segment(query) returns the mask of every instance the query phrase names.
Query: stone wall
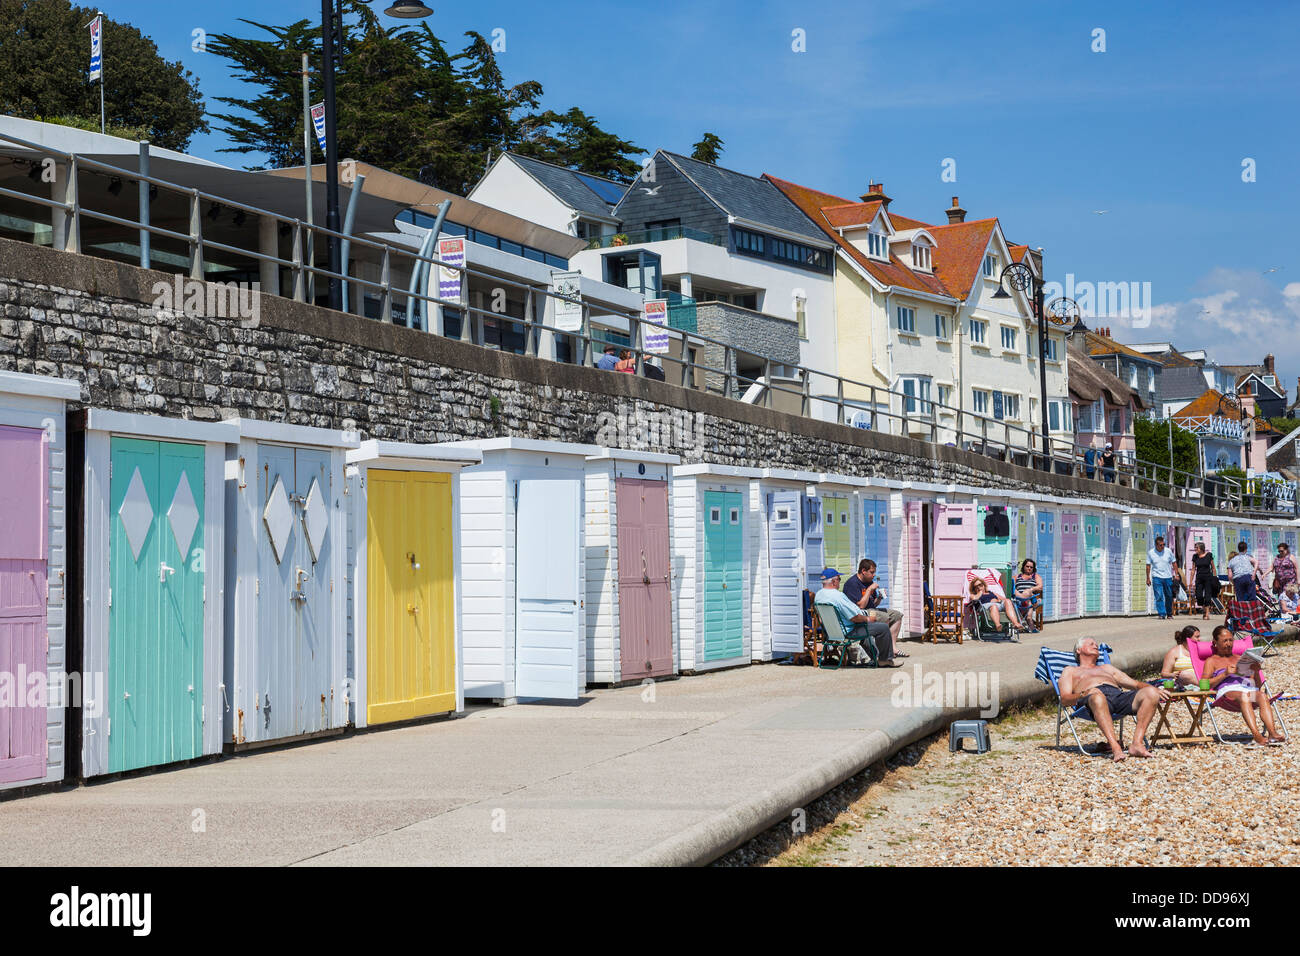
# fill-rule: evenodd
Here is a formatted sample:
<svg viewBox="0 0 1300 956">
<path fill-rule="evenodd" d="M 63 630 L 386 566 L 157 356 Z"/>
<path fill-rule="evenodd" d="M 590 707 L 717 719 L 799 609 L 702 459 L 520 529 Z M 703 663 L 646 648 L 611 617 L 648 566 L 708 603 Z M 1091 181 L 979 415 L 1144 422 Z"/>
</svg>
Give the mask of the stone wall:
<svg viewBox="0 0 1300 956">
<path fill-rule="evenodd" d="M 170 274 L 0 239 L 0 368 L 80 379 L 85 405 L 212 421 L 234 415 L 360 431 L 363 437 L 424 442 L 507 435 L 647 447 L 683 455 L 683 459 L 1044 492 L 1165 508 L 1169 502 L 1131 489 L 1034 471 L 964 451 L 794 416 L 651 380 L 504 353 L 275 297 L 263 297 L 256 320 L 197 316 L 156 307 L 156 284 L 173 284 Z"/>
</svg>

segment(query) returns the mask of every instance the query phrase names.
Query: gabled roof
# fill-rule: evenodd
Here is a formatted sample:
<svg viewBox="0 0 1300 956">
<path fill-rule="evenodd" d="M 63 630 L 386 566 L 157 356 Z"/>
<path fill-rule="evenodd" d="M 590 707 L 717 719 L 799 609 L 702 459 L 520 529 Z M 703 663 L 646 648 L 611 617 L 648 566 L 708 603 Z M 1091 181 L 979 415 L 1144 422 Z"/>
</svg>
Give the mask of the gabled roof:
<svg viewBox="0 0 1300 956">
<path fill-rule="evenodd" d="M 1110 372 L 1090 360 L 1083 351 L 1071 345 L 1067 347 L 1069 362 L 1068 388 L 1071 395 L 1086 402 L 1092 402 L 1104 396 L 1106 401 L 1113 405 L 1128 406 L 1131 402 L 1137 410 L 1145 407 L 1140 394 Z"/>
<path fill-rule="evenodd" d="M 829 206 L 821 209 L 827 222 L 834 227 L 843 228 L 858 225 L 866 226 L 872 222 L 884 207 L 884 203 L 878 200 L 868 202 L 848 203 L 837 206 Z M 893 220 L 886 212 L 887 217 L 893 226 Z"/>
<path fill-rule="evenodd" d="M 946 225 L 929 227 L 938 244 L 933 257 L 933 269 L 953 296 L 964 301 L 970 293 L 981 271 L 984 257 L 998 222 L 995 218 Z"/>
<path fill-rule="evenodd" d="M 730 216 L 824 242 L 826 235 L 785 194 L 765 178 L 751 176 L 660 149 L 657 155 L 664 157 L 722 211 Z"/>
<path fill-rule="evenodd" d="M 765 179 L 771 183 L 837 244 L 843 254 L 883 286 L 893 286 L 953 298 L 962 298 L 952 294 L 938 277 L 913 271 L 896 256 L 891 255 L 888 263 L 868 257 L 840 235 L 837 224 L 830 222 L 829 211 L 858 207 L 862 216 L 868 215 L 866 208 L 883 206 L 881 202 L 855 203 L 840 197 L 765 175 Z M 927 224 L 886 213 L 896 228 L 926 227 Z M 834 213 L 841 220 L 852 215 L 848 210 Z M 936 269 L 940 257 L 937 252 L 934 262 Z"/>
<path fill-rule="evenodd" d="M 622 195 L 627 189 L 626 185 L 601 177 L 576 171 L 512 152 L 505 154 L 541 185 L 572 209 L 605 218 L 610 218 L 615 204 L 607 201 L 586 180 L 605 191 L 607 195 Z"/>
<path fill-rule="evenodd" d="M 1175 349 L 1171 349 L 1159 356 L 1159 360 L 1165 368 L 1201 368 L 1196 362 L 1182 353 Z"/>
<path fill-rule="evenodd" d="M 1029 250 L 1028 245 L 1010 244 L 1008 246 L 1012 261 L 1017 262 L 1022 262 Z"/>
<path fill-rule="evenodd" d="M 1161 364 L 1159 359 L 1152 357 L 1122 344 L 1107 336 L 1092 330 L 1084 330 L 1082 334 L 1085 343 L 1084 348 L 1090 356 L 1096 357 L 1114 355 L 1120 355 L 1140 361 L 1153 364 Z"/>
<path fill-rule="evenodd" d="M 1248 380 L 1253 377 L 1258 380 L 1261 387 L 1268 389 L 1275 395 L 1285 399 L 1285 391 L 1280 385 L 1275 374 L 1267 372 L 1265 368 L 1261 367 L 1260 369 L 1247 372 L 1238 376 L 1235 384 L 1238 389 Z M 1272 374 L 1276 384 L 1270 385 L 1264 380 L 1264 376 Z"/>
</svg>

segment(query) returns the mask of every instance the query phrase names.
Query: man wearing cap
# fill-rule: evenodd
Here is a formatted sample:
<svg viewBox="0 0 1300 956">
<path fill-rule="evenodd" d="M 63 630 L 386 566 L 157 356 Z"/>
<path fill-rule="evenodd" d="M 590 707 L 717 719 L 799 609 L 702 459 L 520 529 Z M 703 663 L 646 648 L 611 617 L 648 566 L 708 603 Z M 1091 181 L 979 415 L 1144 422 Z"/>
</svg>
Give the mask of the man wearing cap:
<svg viewBox="0 0 1300 956">
<path fill-rule="evenodd" d="M 862 649 L 877 659 L 877 667 L 895 667 L 893 643 L 889 625 L 885 620 L 881 620 L 875 610 L 864 610 L 851 601 L 840 591 L 841 572 L 829 567 L 822 571 L 823 586 L 814 597 L 814 604 L 833 607 L 848 636 L 860 638 Z M 872 655 L 869 644 L 874 646 L 876 653 Z"/>
<path fill-rule="evenodd" d="M 1112 443 L 1107 442 L 1101 456 L 1101 467 L 1103 479 L 1107 482 L 1114 483 L 1116 479 L 1115 456 Z"/>
</svg>

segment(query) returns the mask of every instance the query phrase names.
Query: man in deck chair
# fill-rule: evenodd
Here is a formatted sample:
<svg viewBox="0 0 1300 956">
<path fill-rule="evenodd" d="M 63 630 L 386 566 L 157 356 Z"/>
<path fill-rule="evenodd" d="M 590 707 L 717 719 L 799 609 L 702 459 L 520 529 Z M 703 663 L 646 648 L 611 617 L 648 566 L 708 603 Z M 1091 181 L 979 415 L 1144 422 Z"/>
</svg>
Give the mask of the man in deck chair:
<svg viewBox="0 0 1300 956">
<path fill-rule="evenodd" d="M 841 576 L 837 570 L 827 567 L 822 573 L 823 586 L 813 598 L 816 605 L 827 605 L 834 608 L 847 635 L 853 638 L 861 638 L 862 651 L 872 657 L 865 643 L 870 640 L 876 649 L 877 667 L 895 667 L 894 652 L 890 628 L 886 620 L 878 619 L 877 611 L 860 609 L 840 591 Z"/>
<path fill-rule="evenodd" d="M 1154 756 L 1146 747 L 1144 741 L 1146 730 L 1154 715 L 1158 701 L 1168 698 L 1169 692 L 1135 680 L 1112 665 L 1099 663 L 1100 648 L 1094 638 L 1082 637 L 1075 644 L 1075 655 L 1080 663 L 1063 669 L 1059 680 L 1060 700 L 1063 705 L 1073 707 L 1081 702 L 1086 703 L 1111 750 L 1113 759 L 1118 762 L 1130 756 L 1145 758 Z M 1113 718 L 1135 716 L 1136 729 L 1127 754 L 1116 739 Z"/>
</svg>

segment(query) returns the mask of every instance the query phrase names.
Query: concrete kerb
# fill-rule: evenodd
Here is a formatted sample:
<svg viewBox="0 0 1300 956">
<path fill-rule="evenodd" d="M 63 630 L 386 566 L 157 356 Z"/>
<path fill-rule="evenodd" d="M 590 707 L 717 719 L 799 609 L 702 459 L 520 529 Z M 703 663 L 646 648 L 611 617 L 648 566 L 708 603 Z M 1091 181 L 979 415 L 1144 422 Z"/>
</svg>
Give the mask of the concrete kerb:
<svg viewBox="0 0 1300 956">
<path fill-rule="evenodd" d="M 803 807 L 880 760 L 886 759 L 911 743 L 938 732 L 954 720 L 978 717 L 978 707 L 904 710 L 884 728 L 868 731 L 860 742 L 781 782 L 772 788 L 753 795 L 624 861 L 627 866 L 703 866 L 732 850 L 783 820 L 788 820 L 795 809 Z M 1030 704 L 1049 698 L 1052 691 L 1031 675 L 1012 679 L 1000 686 L 999 703 L 1001 712 L 1016 704 Z M 1116 653 L 1111 662 L 1126 673 L 1141 672 L 1161 664 L 1164 654 L 1163 650 Z"/>
</svg>

